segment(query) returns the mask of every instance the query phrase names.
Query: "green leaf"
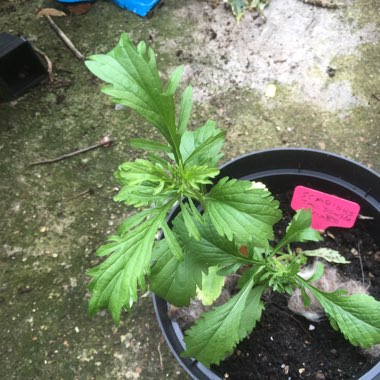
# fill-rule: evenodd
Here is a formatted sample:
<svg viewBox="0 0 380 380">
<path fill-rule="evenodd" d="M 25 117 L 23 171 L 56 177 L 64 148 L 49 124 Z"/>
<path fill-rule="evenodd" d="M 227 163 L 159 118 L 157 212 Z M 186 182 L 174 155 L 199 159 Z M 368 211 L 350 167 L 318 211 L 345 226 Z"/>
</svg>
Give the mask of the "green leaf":
<svg viewBox="0 0 380 380">
<path fill-rule="evenodd" d="M 223 145 L 225 137 L 225 131 L 222 131 L 216 135 L 210 137 L 204 141 L 194 149 L 192 153 L 186 158 L 184 164 L 193 164 L 191 165 L 200 164 L 205 164 L 210 162 L 215 157 L 210 157 L 210 151 L 214 150 L 216 146 Z"/>
<path fill-rule="evenodd" d="M 330 262 L 341 264 L 347 264 L 351 262 L 345 259 L 338 251 L 327 248 L 318 248 L 320 249 L 302 251 L 302 255 L 303 254 L 310 257 L 318 257 L 322 258 L 327 261 Z"/>
<path fill-rule="evenodd" d="M 358 345 L 364 348 L 380 343 L 380 302 L 370 296 L 362 294 L 356 294 L 348 296 L 344 294 L 344 291 L 337 291 L 330 293 L 322 291 L 314 287 L 304 280 L 298 277 L 298 281 L 310 291 L 321 304 L 329 318 L 332 326 L 337 328 L 342 332 L 346 339 L 356 346 Z"/>
<path fill-rule="evenodd" d="M 198 241 L 190 237 L 186 226 L 181 216 L 178 216 L 173 222 L 173 230 L 180 240 L 186 255 L 192 257 L 194 261 L 207 268 L 209 267 L 216 266 L 222 267 L 236 264 L 253 263 L 241 255 L 240 252 L 235 243 L 230 241 L 223 236 L 219 235 L 210 222 L 206 220 L 202 223 L 197 222 L 196 225 L 201 237 Z"/>
<path fill-rule="evenodd" d="M 145 43 L 141 43 L 136 47 L 126 34 L 122 34 L 118 44 L 112 51 L 107 54 L 95 55 L 91 56 L 85 63 L 89 70 L 101 79 L 110 84 L 101 90 L 110 96 L 113 101 L 128 106 L 137 112 L 157 128 L 169 144 L 177 161 L 180 161 L 179 149 L 180 137 L 176 128 L 174 99 L 171 93 L 176 86 L 178 75 L 181 69 L 176 70 L 173 79 L 170 83 L 170 91 L 166 92 L 162 89 L 162 85 L 159 76 L 154 53 L 152 49 L 146 47 Z"/>
<path fill-rule="evenodd" d="M 139 159 L 133 162 L 126 162 L 119 166 L 118 170 L 116 171 L 115 176 L 119 183 L 123 185 L 120 191 L 114 198 L 115 201 L 122 201 L 129 205 L 132 205 L 136 207 L 149 206 L 154 204 L 159 205 L 166 203 L 177 196 L 175 191 L 172 187 L 173 179 L 168 170 L 159 163 L 154 163 L 143 159 Z"/>
<path fill-rule="evenodd" d="M 296 242 L 314 241 L 318 241 L 323 240 L 319 232 L 310 227 L 312 214 L 310 209 L 306 210 L 300 209 L 302 210 L 297 211 L 289 225 L 286 231 L 286 235 L 284 237 L 277 245 L 274 250 L 274 253 L 279 251 L 282 247 L 286 246 L 291 243 Z"/>
<path fill-rule="evenodd" d="M 124 235 L 130 230 L 135 227 L 148 217 L 152 212 L 152 210 L 148 209 L 141 211 L 133 215 L 128 217 L 125 221 L 122 222 L 118 229 L 118 233 L 120 237 Z"/>
<path fill-rule="evenodd" d="M 278 208 L 279 203 L 271 195 L 266 189 L 254 189 L 249 181 L 237 180 L 234 179 L 222 178 L 211 190 L 207 195 L 205 200 L 206 208 L 206 214 L 210 219 L 219 234 L 224 235 L 230 240 L 236 237 L 237 243 L 246 244 L 250 241 L 259 246 L 264 247 L 268 246 L 268 239 L 273 239 L 273 224 L 277 222 L 281 217 L 281 212 Z"/>
<path fill-rule="evenodd" d="M 254 281 L 250 281 L 233 297 L 225 304 L 203 314 L 193 327 L 185 332 L 186 335 L 184 339 L 186 346 L 186 350 L 181 356 L 191 357 L 196 359 L 207 367 L 213 364 L 218 364 L 227 355 L 232 352 L 237 343 L 245 337 L 252 329 L 256 322 L 256 318 L 261 316 L 261 307 L 259 299 L 261 295 L 260 290 L 256 290 L 254 295 L 251 290 Z"/>
<path fill-rule="evenodd" d="M 175 191 L 167 191 L 163 189 L 158 187 L 154 184 L 150 182 L 146 182 L 140 184 L 123 186 L 119 192 L 113 199 L 117 202 L 123 202 L 128 205 L 136 207 L 153 206 L 158 206 L 162 205 L 173 199 L 177 196 Z M 161 192 L 157 193 L 157 190 Z"/>
<path fill-rule="evenodd" d="M 108 244 L 101 248 L 102 255 L 110 255 L 106 260 L 96 267 L 87 271 L 87 275 L 93 277 L 88 287 L 91 292 L 91 298 L 89 304 L 89 311 L 90 315 L 94 315 L 98 311 L 107 307 L 110 312 L 115 323 L 119 324 L 121 311 L 123 307 L 129 310 L 132 305 L 137 299 L 137 292 L 138 284 L 145 285 L 144 277 L 147 272 L 149 272 L 152 249 L 155 238 L 156 231 L 162 223 L 170 209 L 171 205 L 167 205 L 160 209 L 151 210 L 150 218 L 147 219 L 123 237 L 113 237 Z"/>
<path fill-rule="evenodd" d="M 177 67 L 172 74 L 169 81 L 165 91 L 165 94 L 170 96 L 174 95 L 177 89 L 179 84 L 184 70 L 184 65 Z"/>
<path fill-rule="evenodd" d="M 184 257 L 184 255 L 181 247 L 176 237 L 173 233 L 169 227 L 166 222 L 161 225 L 163 231 L 169 248 L 171 252 L 176 259 L 180 261 L 183 261 Z"/>
<path fill-rule="evenodd" d="M 181 135 L 186 131 L 191 115 L 193 103 L 192 94 L 192 87 L 188 86 L 183 93 L 180 108 L 179 122 L 178 129 L 180 135 Z"/>
<path fill-rule="evenodd" d="M 264 304 L 261 300 L 262 295 L 267 288 L 266 286 L 261 285 L 259 286 L 255 286 L 250 292 L 247 299 L 245 307 L 243 312 L 239 330 L 240 340 L 244 339 L 254 328 L 256 326 L 256 322 L 261 319 L 262 312 L 264 309 Z"/>
<path fill-rule="evenodd" d="M 238 22 L 243 17 L 244 13 L 244 12 L 247 8 L 247 0 L 228 0 L 228 3 L 231 5 L 232 11 Z"/>
<path fill-rule="evenodd" d="M 211 168 L 206 165 L 201 166 L 197 166 L 185 166 L 183 174 L 183 178 L 185 185 L 183 189 L 186 195 L 192 195 L 190 190 L 194 189 L 200 192 L 201 188 L 200 185 L 205 184 L 212 184 L 212 181 L 209 179 L 215 177 L 220 173 L 219 169 L 215 168 Z M 186 192 L 187 189 L 190 193 L 188 194 Z"/>
<path fill-rule="evenodd" d="M 321 262 L 317 262 L 316 264 L 316 268 L 314 274 L 307 280 L 310 284 L 311 283 L 315 281 L 316 281 L 321 278 L 324 272 L 324 266 Z"/>
<path fill-rule="evenodd" d="M 130 140 L 130 145 L 135 148 L 142 149 L 149 151 L 163 152 L 170 153 L 172 152 L 171 148 L 168 146 L 155 141 L 148 140 L 140 138 L 135 138 Z"/>
<path fill-rule="evenodd" d="M 195 297 L 197 286 L 202 286 L 202 266 L 193 260 L 191 256 L 185 255 L 183 262 L 174 257 L 165 238 L 156 244 L 153 255 L 156 260 L 151 270 L 150 279 L 150 289 L 156 294 L 176 306 L 188 306 L 191 299 Z"/>
<path fill-rule="evenodd" d="M 218 162 L 223 155 L 221 152 L 224 142 L 224 132 L 217 128 L 215 122 L 209 120 L 205 125 L 199 128 L 195 131 L 187 131 L 182 134 L 180 148 L 181 155 L 184 161 L 191 165 L 207 165 L 212 167 L 217 165 Z"/>
<path fill-rule="evenodd" d="M 214 267 L 209 267 L 208 274 L 202 273 L 202 283 L 201 288 L 197 288 L 197 297 L 201 300 L 203 305 L 207 306 L 211 305 L 217 299 L 221 293 L 224 283 L 224 277 L 217 274 L 219 267 Z"/>
<path fill-rule="evenodd" d="M 114 198 L 115 201 L 121 201 L 136 207 L 156 205 L 162 205 L 177 197 L 177 193 L 172 187 L 173 180 L 169 172 L 159 163 L 153 163 L 146 160 L 139 159 L 133 162 L 126 162 L 119 166 L 118 170 L 116 171 L 115 176 L 119 183 L 123 185 L 120 191 Z"/>
<path fill-rule="evenodd" d="M 196 217 L 193 217 L 191 208 L 190 207 L 187 203 L 182 203 L 181 201 L 180 205 L 184 222 L 188 231 L 188 233 L 190 237 L 194 237 L 194 239 L 199 240 L 200 238 L 200 234 L 196 225 Z"/>
</svg>

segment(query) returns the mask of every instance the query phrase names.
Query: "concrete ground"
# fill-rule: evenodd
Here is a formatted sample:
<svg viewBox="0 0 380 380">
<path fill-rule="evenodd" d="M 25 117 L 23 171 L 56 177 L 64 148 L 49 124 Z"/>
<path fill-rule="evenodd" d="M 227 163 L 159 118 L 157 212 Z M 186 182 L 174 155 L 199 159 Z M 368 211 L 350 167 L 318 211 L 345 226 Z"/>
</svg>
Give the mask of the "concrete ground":
<svg viewBox="0 0 380 380">
<path fill-rule="evenodd" d="M 17 100 L 0 105 L 0 207 L 2 214 L 0 225 L 0 379 L 174 379 L 187 377 L 162 341 L 149 296 L 142 297 L 131 315 L 124 315 L 120 326 L 116 328 L 107 312 L 88 319 L 86 312 L 88 298 L 85 271 L 97 262 L 94 252 L 130 210 L 111 201 L 117 187 L 112 174 L 119 163 L 139 155 L 127 145 L 129 137 L 154 135 L 150 127 L 129 110 L 120 110 L 99 92 L 100 84 L 73 55 L 51 29 L 46 19 L 36 17 L 37 9 L 58 6 L 53 0 L 10 0 L 0 2 L 0 31 L 25 36 L 53 62 L 53 80 L 42 83 Z M 196 102 L 192 125 L 199 125 L 211 117 L 228 132 L 225 160 L 250 151 L 282 146 L 318 148 L 350 157 L 380 171 L 380 17 L 377 0 L 342 0 L 338 10 L 326 9 L 305 4 L 300 0 L 272 0 L 261 18 L 254 19 L 250 13 L 238 24 L 221 3 L 215 10 L 206 0 L 164 0 L 152 18 L 142 19 L 108 2 L 99 0 L 87 14 L 56 19 L 57 23 L 85 55 L 109 51 L 122 31 L 128 32 L 135 41 L 144 39 L 155 49 L 163 78 L 167 77 L 177 65 L 184 64 L 186 68 L 183 84 L 193 84 Z M 94 144 L 105 136 L 117 139 L 117 143 L 108 148 L 101 148 L 52 164 L 30 167 L 33 161 L 54 157 Z"/>
</svg>

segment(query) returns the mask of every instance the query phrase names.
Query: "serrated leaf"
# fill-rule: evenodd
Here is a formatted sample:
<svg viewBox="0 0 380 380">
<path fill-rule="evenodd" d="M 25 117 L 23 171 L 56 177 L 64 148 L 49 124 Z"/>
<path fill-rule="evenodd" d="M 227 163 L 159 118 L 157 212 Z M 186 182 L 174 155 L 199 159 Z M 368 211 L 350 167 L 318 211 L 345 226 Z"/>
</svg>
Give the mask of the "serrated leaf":
<svg viewBox="0 0 380 380">
<path fill-rule="evenodd" d="M 191 256 L 186 255 L 183 261 L 179 261 L 172 253 L 165 238 L 155 245 L 153 256 L 156 260 L 152 267 L 150 277 L 150 289 L 156 294 L 176 306 L 185 306 L 189 305 L 191 299 L 195 297 L 197 286 L 201 286 L 202 282 L 202 267 L 196 262 L 192 260 Z"/>
<path fill-rule="evenodd" d="M 245 328 L 246 320 L 242 321 L 242 316 L 248 314 L 244 313 L 247 300 L 253 285 L 253 281 L 249 281 L 240 291 L 225 304 L 203 314 L 200 320 L 197 321 L 195 325 L 185 332 L 185 338 L 186 350 L 180 355 L 182 356 L 194 358 L 199 361 L 207 367 L 213 364 L 218 364 L 227 355 L 232 352 L 237 343 L 245 336 L 249 326 Z"/>
<path fill-rule="evenodd" d="M 89 304 L 89 311 L 90 315 L 94 315 L 97 311 L 107 308 L 110 312 L 115 323 L 119 324 L 121 311 L 123 307 L 129 310 L 131 306 L 137 299 L 137 291 L 138 285 L 145 283 L 143 278 L 150 268 L 151 254 L 156 232 L 169 211 L 171 204 L 161 209 L 152 210 L 151 217 L 140 224 L 127 234 L 121 237 L 113 237 L 111 241 L 103 247 L 103 253 L 110 255 L 106 260 L 96 267 L 87 271 L 87 275 L 93 277 L 88 287 L 91 292 L 91 298 Z"/>
<path fill-rule="evenodd" d="M 175 109 L 173 95 L 170 95 L 176 84 L 178 74 L 181 69 L 175 72 L 175 77 L 170 85 L 170 91 L 166 92 L 162 89 L 162 85 L 159 77 L 154 53 L 152 49 L 146 47 L 145 43 L 141 43 L 136 47 L 131 41 L 125 33 L 121 35 L 118 45 L 108 54 L 95 55 L 91 56 L 85 63 L 89 70 L 101 79 L 110 84 L 101 90 L 110 96 L 112 100 L 120 104 L 126 105 L 134 110 L 156 127 L 161 133 L 171 147 L 177 161 L 179 160 L 179 147 L 180 137 L 176 129 L 175 116 Z"/>
<path fill-rule="evenodd" d="M 182 217 L 178 216 L 173 222 L 173 229 L 175 233 L 179 238 L 186 254 L 192 257 L 194 261 L 207 268 L 213 266 L 219 266 L 219 267 L 238 264 L 251 263 L 248 259 L 240 255 L 240 252 L 235 243 L 230 241 L 223 236 L 219 235 L 213 226 L 206 220 L 202 223 L 197 222 L 196 224 L 201 237 L 198 241 L 190 237 Z"/>
<path fill-rule="evenodd" d="M 206 214 L 210 219 L 219 234 L 225 236 L 230 240 L 237 239 L 238 243 L 245 244 L 250 241 L 259 246 L 264 247 L 268 246 L 268 240 L 273 239 L 273 224 L 277 222 L 281 216 L 281 212 L 278 208 L 279 203 L 273 198 L 269 192 L 263 189 L 252 189 L 250 181 L 236 180 L 234 179 L 222 178 L 211 190 L 206 197 Z"/>
<path fill-rule="evenodd" d="M 208 121 L 205 125 L 199 128 L 195 131 L 187 131 L 182 134 L 180 148 L 181 155 L 184 161 L 191 165 L 202 165 L 206 164 L 209 166 L 216 166 L 218 162 L 223 155 L 221 152 L 224 142 L 224 137 L 220 136 L 224 133 L 216 126 L 214 121 Z M 211 138 L 215 138 L 215 140 L 212 144 L 207 143 L 207 148 L 203 149 L 204 145 Z M 199 149 L 197 154 L 194 154 L 195 149 Z M 193 155 L 191 160 L 188 158 Z"/>
<path fill-rule="evenodd" d="M 358 345 L 364 348 L 380 343 L 380 302 L 375 300 L 373 297 L 363 294 L 346 295 L 341 291 L 337 291 L 330 293 L 322 291 L 314 287 L 304 280 L 299 277 L 298 279 L 315 297 L 321 304 L 329 318 L 333 327 L 337 328 L 342 332 L 346 339 L 356 346 Z"/>
<path fill-rule="evenodd" d="M 181 102 L 180 107 L 179 123 L 178 128 L 179 134 L 181 135 L 186 131 L 188 123 L 190 119 L 192 110 L 193 103 L 192 94 L 192 87 L 188 86 L 183 93 Z"/>
<path fill-rule="evenodd" d="M 255 286 L 249 293 L 243 313 L 239 329 L 240 340 L 244 339 L 254 328 L 256 324 L 261 318 L 262 312 L 264 309 L 264 304 L 261 300 L 262 295 L 267 288 L 266 286 Z"/>
<path fill-rule="evenodd" d="M 170 153 L 172 152 L 171 148 L 168 146 L 155 141 L 148 140 L 140 138 L 135 138 L 130 140 L 130 145 L 135 148 L 142 149 L 149 151 L 163 152 Z"/>
<path fill-rule="evenodd" d="M 327 261 L 330 262 L 341 264 L 347 264 L 351 262 L 345 259 L 338 251 L 327 248 L 318 248 L 320 249 L 302 251 L 302 255 L 303 254 L 310 257 L 318 257 L 322 258 Z"/>
<path fill-rule="evenodd" d="M 224 283 L 224 276 L 220 276 L 218 273 L 219 267 L 209 267 L 208 274 L 202 273 L 202 283 L 201 288 L 197 288 L 197 296 L 201 301 L 203 305 L 207 306 L 211 305 L 217 299 L 221 293 Z"/>
<path fill-rule="evenodd" d="M 310 209 L 306 210 L 302 209 L 297 211 L 292 220 L 287 228 L 286 233 L 282 240 L 277 244 L 274 250 L 274 253 L 278 251 L 283 247 L 291 243 L 298 242 L 314 241 L 318 241 L 323 240 L 319 232 L 310 227 L 311 223 L 312 214 Z"/>
</svg>

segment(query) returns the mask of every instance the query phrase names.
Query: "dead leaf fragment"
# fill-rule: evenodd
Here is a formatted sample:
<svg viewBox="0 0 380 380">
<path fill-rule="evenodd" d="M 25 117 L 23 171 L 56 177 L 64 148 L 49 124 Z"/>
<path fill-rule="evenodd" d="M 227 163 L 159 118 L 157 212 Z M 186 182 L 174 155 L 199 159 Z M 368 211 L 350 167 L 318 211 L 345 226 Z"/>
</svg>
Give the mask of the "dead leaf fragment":
<svg viewBox="0 0 380 380">
<path fill-rule="evenodd" d="M 43 8 L 45 9 L 41 9 L 37 14 L 37 17 L 45 17 L 43 16 L 58 17 L 67 16 L 65 12 L 52 8 Z"/>
<path fill-rule="evenodd" d="M 73 5 L 66 5 L 66 7 L 69 11 L 72 14 L 77 15 L 81 15 L 87 13 L 94 4 L 94 3 L 89 2 L 87 3 L 81 3 Z"/>
</svg>

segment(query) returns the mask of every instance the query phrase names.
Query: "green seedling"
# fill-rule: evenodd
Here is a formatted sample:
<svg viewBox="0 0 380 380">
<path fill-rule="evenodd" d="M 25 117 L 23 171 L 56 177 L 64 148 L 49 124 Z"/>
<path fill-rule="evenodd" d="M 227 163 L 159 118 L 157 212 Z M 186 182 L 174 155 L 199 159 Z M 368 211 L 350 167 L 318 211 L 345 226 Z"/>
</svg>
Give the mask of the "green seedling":
<svg viewBox="0 0 380 380">
<path fill-rule="evenodd" d="M 185 356 L 194 357 L 205 365 L 218 364 L 237 344 L 253 330 L 264 309 L 263 294 L 268 288 L 278 292 L 289 294 L 300 287 L 306 307 L 312 295 L 321 303 L 334 329 L 340 330 L 352 344 L 367 347 L 380 343 L 380 303 L 370 296 L 362 294 L 348 295 L 343 291 L 327 293 L 314 287 L 311 283 L 323 275 L 323 264 L 319 263 L 313 277 L 305 281 L 298 273 L 309 256 L 318 256 L 331 262 L 344 263 L 345 259 L 337 253 L 322 249 L 302 252 L 292 248 L 293 243 L 322 240 L 320 234 L 311 227 L 311 210 L 298 211 L 290 223 L 283 238 L 274 244 L 273 226 L 282 218 L 279 204 L 265 187 L 247 181 L 228 178 L 214 179 L 219 175 L 218 163 L 221 158 L 225 134 L 212 120 L 195 130 L 188 129 L 193 104 L 191 86 L 184 89 L 177 109 L 175 99 L 184 67 L 177 68 L 164 86 L 160 78 L 154 52 L 141 41 L 136 47 L 124 33 L 117 45 L 109 54 L 91 56 L 86 64 L 90 71 L 109 84 L 101 90 L 115 102 L 130 107 L 156 128 L 163 139 L 159 141 L 132 138 L 131 146 L 148 151 L 147 158 L 121 164 L 114 175 L 122 187 L 114 200 L 136 208 L 137 212 L 121 224 L 116 235 L 109 237 L 108 242 L 97 250 L 97 255 L 107 257 L 101 264 L 86 273 L 92 278 L 89 287 L 91 294 L 89 309 L 91 315 L 102 309 L 108 309 L 118 325 L 123 310 L 129 311 L 138 298 L 138 290 L 149 289 L 176 306 L 187 306 L 196 295 L 209 304 L 220 294 L 224 277 L 236 273 L 242 273 L 236 294 L 226 303 L 204 314 L 185 334 L 186 347 Z M 179 212 L 170 226 L 167 221 L 168 214 L 176 204 Z M 161 230 L 164 237 L 157 242 L 156 235 Z"/>
</svg>

